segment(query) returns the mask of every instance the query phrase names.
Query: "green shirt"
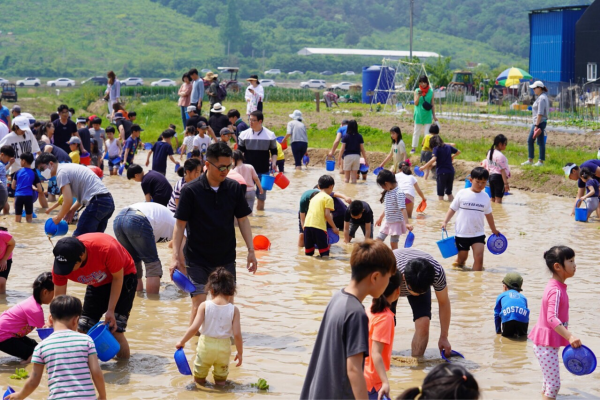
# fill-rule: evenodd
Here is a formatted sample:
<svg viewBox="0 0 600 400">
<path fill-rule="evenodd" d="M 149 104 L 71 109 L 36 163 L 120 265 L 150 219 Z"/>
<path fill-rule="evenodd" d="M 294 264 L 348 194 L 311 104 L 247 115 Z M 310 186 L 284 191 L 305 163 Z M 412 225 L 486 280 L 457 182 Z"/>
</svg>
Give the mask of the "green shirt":
<svg viewBox="0 0 600 400">
<path fill-rule="evenodd" d="M 426 96 L 419 99 L 419 105 L 415 106 L 414 113 L 414 120 L 415 124 L 421 124 L 425 125 L 427 124 L 431 124 L 433 120 L 432 115 L 432 110 L 427 111 L 423 108 L 423 104 L 424 100 L 432 104 L 433 94 L 433 90 L 431 87 Z M 418 88 L 414 91 L 417 93 L 422 89 Z"/>
</svg>

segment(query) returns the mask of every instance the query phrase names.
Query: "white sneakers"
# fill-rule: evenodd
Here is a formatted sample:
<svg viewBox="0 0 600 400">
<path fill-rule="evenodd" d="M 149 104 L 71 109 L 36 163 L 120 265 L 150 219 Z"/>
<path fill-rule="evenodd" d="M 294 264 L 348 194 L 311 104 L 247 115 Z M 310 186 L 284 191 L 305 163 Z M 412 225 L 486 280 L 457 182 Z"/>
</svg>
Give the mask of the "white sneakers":
<svg viewBox="0 0 600 400">
<path fill-rule="evenodd" d="M 535 164 L 528 160 L 520 164 L 523 166 L 533 166 L 537 167 L 545 165 L 544 164 L 544 163 L 540 161 L 536 162 Z"/>
</svg>

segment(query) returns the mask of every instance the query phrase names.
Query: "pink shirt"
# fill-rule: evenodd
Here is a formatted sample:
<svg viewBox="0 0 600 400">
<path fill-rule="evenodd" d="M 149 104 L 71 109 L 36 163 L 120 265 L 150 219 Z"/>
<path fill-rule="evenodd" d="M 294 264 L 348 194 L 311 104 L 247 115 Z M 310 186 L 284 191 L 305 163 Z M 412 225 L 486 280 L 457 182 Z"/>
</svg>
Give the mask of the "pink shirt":
<svg viewBox="0 0 600 400">
<path fill-rule="evenodd" d="M 566 346 L 570 343 L 553 329 L 562 324 L 568 329 L 569 309 L 569 301 L 567 293 L 567 285 L 551 278 L 545 289 L 542 301 L 538 322 L 527 337 L 532 340 L 535 345 L 557 347 Z"/>
<path fill-rule="evenodd" d="M 178 94 L 180 96 L 178 102 L 178 106 L 183 107 L 188 107 L 190 104 L 191 100 L 192 84 L 190 83 L 185 83 L 184 81 L 180 87 Z"/>
<path fill-rule="evenodd" d="M 11 240 L 13 237 L 11 234 L 6 231 L 0 231 L 0 258 L 4 257 L 8 244 Z M 7 259 L 12 259 L 12 253 L 11 253 Z"/>
<path fill-rule="evenodd" d="M 45 323 L 44 314 L 41 305 L 36 302 L 33 296 L 8 309 L 0 315 L 0 342 L 13 337 L 23 337 L 29 334 L 35 328 L 42 328 Z"/>
<path fill-rule="evenodd" d="M 258 176 L 253 166 L 249 164 L 241 164 L 237 166 L 232 170 L 242 175 L 247 184 L 246 192 L 255 191 L 254 178 L 258 179 Z"/>
<path fill-rule="evenodd" d="M 507 158 L 498 150 L 494 150 L 491 162 L 489 159 L 489 150 L 486 156 L 486 158 L 482 164 L 488 170 L 490 174 L 501 174 L 501 170 L 505 170 L 507 177 L 511 176 Z"/>
</svg>

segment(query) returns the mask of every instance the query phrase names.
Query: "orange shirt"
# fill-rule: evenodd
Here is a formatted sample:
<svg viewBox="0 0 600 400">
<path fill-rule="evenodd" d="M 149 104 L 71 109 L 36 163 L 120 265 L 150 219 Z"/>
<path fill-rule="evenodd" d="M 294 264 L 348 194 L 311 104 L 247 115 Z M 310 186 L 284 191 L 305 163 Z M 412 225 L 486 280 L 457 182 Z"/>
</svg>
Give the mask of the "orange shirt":
<svg viewBox="0 0 600 400">
<path fill-rule="evenodd" d="M 394 314 L 388 307 L 383 313 L 372 314 L 369 306 L 366 310 L 369 322 L 369 354 L 373 355 L 373 341 L 384 343 L 384 347 L 382 353 L 385 368 L 387 372 L 390 366 L 394 337 Z M 371 391 L 374 387 L 378 392 L 381 388 L 382 382 L 376 370 L 371 355 L 365 359 L 364 374 L 367 386 L 367 390 Z"/>
</svg>

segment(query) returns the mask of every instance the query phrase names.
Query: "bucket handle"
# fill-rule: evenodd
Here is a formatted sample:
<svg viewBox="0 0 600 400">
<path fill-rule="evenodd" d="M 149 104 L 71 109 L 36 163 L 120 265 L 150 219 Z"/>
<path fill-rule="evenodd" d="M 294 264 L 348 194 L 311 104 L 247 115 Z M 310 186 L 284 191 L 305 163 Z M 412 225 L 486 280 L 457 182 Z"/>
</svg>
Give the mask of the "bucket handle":
<svg viewBox="0 0 600 400">
<path fill-rule="evenodd" d="M 582 201 L 585 205 L 586 210 L 587 208 L 587 204 L 586 200 L 582 199 L 578 199 L 576 202 L 576 203 L 575 207 L 577 208 L 580 204 Z"/>
<path fill-rule="evenodd" d="M 448 238 L 448 234 L 446 230 L 447 229 L 442 229 L 442 236 L 441 234 L 442 240 L 443 240 Z M 446 238 L 444 238 L 444 233 L 446 234 Z"/>
</svg>

